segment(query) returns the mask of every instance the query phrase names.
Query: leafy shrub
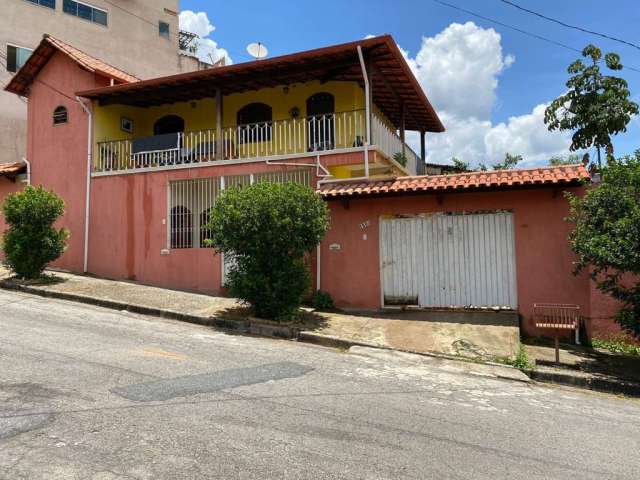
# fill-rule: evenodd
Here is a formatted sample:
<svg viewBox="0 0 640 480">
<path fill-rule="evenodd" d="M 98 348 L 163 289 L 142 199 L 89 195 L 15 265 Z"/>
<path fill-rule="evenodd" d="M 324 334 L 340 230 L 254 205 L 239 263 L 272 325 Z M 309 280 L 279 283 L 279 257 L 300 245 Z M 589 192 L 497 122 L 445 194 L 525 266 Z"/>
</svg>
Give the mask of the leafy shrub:
<svg viewBox="0 0 640 480">
<path fill-rule="evenodd" d="M 311 188 L 297 183 L 276 184 L 260 182 L 250 186 L 226 190 L 212 210 L 208 227 L 211 231 L 210 244 L 220 252 L 233 256 L 235 260 L 229 271 L 227 286 L 231 294 L 244 300 L 252 305 L 257 316 L 268 319 L 285 320 L 293 318 L 297 314 L 302 295 L 310 284 L 309 267 L 305 261 L 305 255 L 319 244 L 328 227 L 329 216 L 327 207 Z"/>
<path fill-rule="evenodd" d="M 14 193 L 7 196 L 3 205 L 3 212 L 9 229 L 4 232 L 2 240 L 5 257 L 4 262 L 18 277 L 26 279 L 35 279 L 41 276 L 47 264 L 59 258 L 65 250 L 66 241 L 69 235 L 66 229 L 56 230 L 52 225 L 64 212 L 64 201 L 53 192 L 47 191 L 41 187 L 28 186 L 21 192 Z"/>
<path fill-rule="evenodd" d="M 605 339 L 593 339 L 591 342 L 591 346 L 595 348 L 599 348 L 607 350 L 613 353 L 618 353 L 637 356 L 640 356 L 640 345 L 634 345 L 623 340 L 619 339 L 603 340 Z"/>
<path fill-rule="evenodd" d="M 576 225 L 570 237 L 571 247 L 578 257 L 576 273 L 588 269 L 599 290 L 620 301 L 622 306 L 616 316 L 616 320 L 626 332 L 640 339 L 640 246 L 640 149 L 634 155 L 615 160 L 611 159 L 608 165 L 601 170 L 602 180 L 600 184 L 589 189 L 584 196 L 568 195 L 571 208 L 568 220 Z"/>
<path fill-rule="evenodd" d="M 398 163 L 404 167 L 406 167 L 408 160 L 404 152 L 397 152 L 393 155 L 393 159 Z"/>
<path fill-rule="evenodd" d="M 512 362 L 511 365 L 517 368 L 522 369 L 527 369 L 531 368 L 532 364 L 528 355 L 526 348 L 521 344 L 519 347 L 516 357 Z"/>
<path fill-rule="evenodd" d="M 314 292 L 312 299 L 312 306 L 317 310 L 323 311 L 334 310 L 335 306 L 334 302 L 330 294 L 321 290 L 318 290 Z"/>
</svg>

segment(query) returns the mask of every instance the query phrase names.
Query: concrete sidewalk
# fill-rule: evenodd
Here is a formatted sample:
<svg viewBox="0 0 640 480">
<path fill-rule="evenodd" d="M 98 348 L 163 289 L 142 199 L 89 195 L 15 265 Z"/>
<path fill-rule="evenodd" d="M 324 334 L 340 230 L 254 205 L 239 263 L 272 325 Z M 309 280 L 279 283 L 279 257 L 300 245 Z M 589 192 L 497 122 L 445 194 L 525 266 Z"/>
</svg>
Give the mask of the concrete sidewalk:
<svg viewBox="0 0 640 480">
<path fill-rule="evenodd" d="M 45 284 L 17 285 L 9 280 L 9 271 L 0 268 L 0 278 L 5 277 L 4 285 L 41 295 L 94 304 L 105 307 L 182 320 L 262 334 L 279 336 L 331 346 L 347 348 L 353 345 L 371 346 L 424 354 L 437 353 L 491 361 L 495 357 L 514 357 L 519 344 L 519 331 L 516 320 L 499 313 L 461 315 L 454 313 L 440 314 L 416 311 L 406 312 L 402 311 L 372 312 L 357 314 L 313 312 L 306 309 L 300 323 L 294 325 L 292 334 L 273 333 L 276 326 L 262 325 L 257 329 L 233 326 L 233 322 L 252 323 L 250 310 L 235 299 L 152 287 L 133 282 L 108 280 L 87 276 L 57 272 L 53 273 L 54 281 Z"/>
<path fill-rule="evenodd" d="M 535 380 L 561 384 L 611 393 L 640 397 L 640 357 L 611 352 L 579 345 L 561 344 L 560 353 L 560 364 L 555 364 L 555 349 L 550 346 L 529 344 L 525 346 L 531 360 L 535 362 L 535 369 L 528 373 Z"/>
</svg>

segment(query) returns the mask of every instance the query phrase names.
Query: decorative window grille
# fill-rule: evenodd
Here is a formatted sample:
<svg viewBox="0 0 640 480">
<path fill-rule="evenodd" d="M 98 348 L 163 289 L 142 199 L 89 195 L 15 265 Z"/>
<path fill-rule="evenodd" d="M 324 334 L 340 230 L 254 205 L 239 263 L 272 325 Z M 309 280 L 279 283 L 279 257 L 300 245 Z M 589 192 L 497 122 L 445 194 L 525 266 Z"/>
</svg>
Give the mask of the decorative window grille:
<svg viewBox="0 0 640 480">
<path fill-rule="evenodd" d="M 312 169 L 299 169 L 301 170 L 277 171 L 267 172 L 254 174 L 254 181 L 257 182 L 265 181 L 273 183 L 284 183 L 289 182 L 300 183 L 308 186 L 312 186 L 313 174 Z"/>
<path fill-rule="evenodd" d="M 313 177 L 313 169 L 299 169 L 297 170 L 277 171 L 248 175 L 238 175 L 221 177 L 192 179 L 173 181 L 169 182 L 168 217 L 168 243 L 170 249 L 199 248 L 207 248 L 206 241 L 210 237 L 210 232 L 206 227 L 210 218 L 210 212 L 216 201 L 224 189 L 246 186 L 254 182 L 265 181 L 275 183 L 295 182 L 311 186 Z"/>
<path fill-rule="evenodd" d="M 192 248 L 193 244 L 192 227 L 193 222 L 191 210 L 189 208 L 182 205 L 178 205 L 171 208 L 170 216 L 171 226 L 171 248 Z"/>
<path fill-rule="evenodd" d="M 66 107 L 62 106 L 58 106 L 58 107 L 54 109 L 53 116 L 53 124 L 56 125 L 63 124 L 68 122 L 68 111 Z"/>
<path fill-rule="evenodd" d="M 208 212 L 215 202 L 220 193 L 221 178 L 203 178 L 174 181 L 169 183 L 169 245 L 171 249 L 192 248 L 206 247 L 204 240 L 208 238 L 209 232 L 205 227 L 208 222 Z"/>
</svg>

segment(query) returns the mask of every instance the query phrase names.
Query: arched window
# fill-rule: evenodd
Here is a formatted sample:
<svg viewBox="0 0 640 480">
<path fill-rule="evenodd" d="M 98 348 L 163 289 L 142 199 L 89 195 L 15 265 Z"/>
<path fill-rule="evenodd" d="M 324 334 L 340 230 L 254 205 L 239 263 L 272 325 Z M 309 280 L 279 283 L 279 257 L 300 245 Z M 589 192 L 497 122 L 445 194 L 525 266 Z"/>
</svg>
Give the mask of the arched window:
<svg viewBox="0 0 640 480">
<path fill-rule="evenodd" d="M 178 205 L 171 209 L 170 213 L 171 249 L 188 248 L 192 248 L 193 243 L 192 218 L 192 214 L 190 210 L 184 206 Z"/>
<path fill-rule="evenodd" d="M 174 133 L 184 132 L 185 127 L 185 123 L 183 119 L 179 116 L 175 115 L 167 115 L 157 120 L 154 125 L 154 135 L 158 135 Z"/>
<path fill-rule="evenodd" d="M 335 148 L 335 134 L 334 129 L 335 121 L 334 117 L 335 113 L 335 100 L 332 94 L 325 92 L 320 92 L 309 97 L 306 101 L 308 136 L 309 140 L 308 151 L 314 151 L 329 150 Z"/>
<path fill-rule="evenodd" d="M 54 109 L 53 116 L 53 124 L 56 125 L 67 123 L 68 123 L 68 111 L 66 107 L 64 106 L 59 106 Z"/>
<path fill-rule="evenodd" d="M 237 116 L 238 134 L 239 136 L 238 143 L 247 143 L 267 141 L 271 141 L 272 125 L 272 107 L 263 103 L 252 103 L 243 107 L 238 111 Z"/>
<path fill-rule="evenodd" d="M 210 220 L 211 213 L 211 209 L 207 208 L 201 212 L 200 217 L 200 240 L 199 244 L 201 248 L 210 248 L 205 242 L 205 240 L 209 239 L 211 235 L 211 230 L 208 229 L 207 226 Z"/>
</svg>

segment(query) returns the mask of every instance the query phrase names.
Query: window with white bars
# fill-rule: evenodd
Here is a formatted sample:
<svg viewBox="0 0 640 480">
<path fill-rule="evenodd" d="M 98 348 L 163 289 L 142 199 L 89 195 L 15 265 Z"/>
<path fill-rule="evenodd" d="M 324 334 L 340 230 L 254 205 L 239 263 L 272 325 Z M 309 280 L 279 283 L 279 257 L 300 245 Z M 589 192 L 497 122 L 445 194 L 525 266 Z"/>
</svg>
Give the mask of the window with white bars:
<svg viewBox="0 0 640 480">
<path fill-rule="evenodd" d="M 210 211 L 223 189 L 249 185 L 255 182 L 265 181 L 275 183 L 295 182 L 311 186 L 313 177 L 312 169 L 300 169 L 296 170 L 277 171 L 255 174 L 181 180 L 169 182 L 168 195 L 168 246 L 172 249 L 199 248 L 207 248 L 206 241 L 211 233 L 206 227 L 210 218 Z"/>
<path fill-rule="evenodd" d="M 210 233 L 206 228 L 209 218 L 209 212 L 220 193 L 221 185 L 221 178 L 203 178 L 174 181 L 169 183 L 169 217 L 168 236 L 169 248 L 174 249 L 206 247 L 205 241 Z"/>
</svg>

